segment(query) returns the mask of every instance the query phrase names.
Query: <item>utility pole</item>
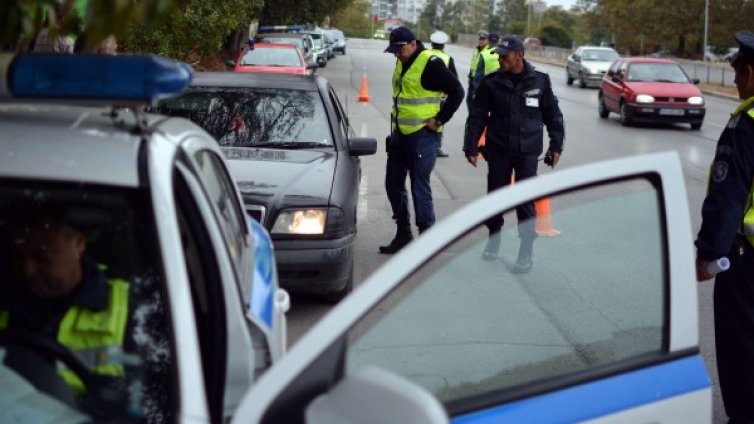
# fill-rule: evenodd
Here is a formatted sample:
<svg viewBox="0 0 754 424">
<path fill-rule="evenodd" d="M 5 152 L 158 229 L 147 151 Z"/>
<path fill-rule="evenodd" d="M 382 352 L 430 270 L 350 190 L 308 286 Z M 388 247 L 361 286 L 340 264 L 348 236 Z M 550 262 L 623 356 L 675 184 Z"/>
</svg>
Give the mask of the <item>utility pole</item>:
<svg viewBox="0 0 754 424">
<path fill-rule="evenodd" d="M 525 36 L 525 37 L 529 37 L 531 34 L 530 28 L 531 24 L 531 0 L 526 0 L 527 8 L 527 32 Z"/>
<path fill-rule="evenodd" d="M 708 35 L 709 8 L 709 0 L 705 0 L 705 15 L 704 34 L 703 59 L 706 63 L 707 59 L 707 55 Z"/>
</svg>

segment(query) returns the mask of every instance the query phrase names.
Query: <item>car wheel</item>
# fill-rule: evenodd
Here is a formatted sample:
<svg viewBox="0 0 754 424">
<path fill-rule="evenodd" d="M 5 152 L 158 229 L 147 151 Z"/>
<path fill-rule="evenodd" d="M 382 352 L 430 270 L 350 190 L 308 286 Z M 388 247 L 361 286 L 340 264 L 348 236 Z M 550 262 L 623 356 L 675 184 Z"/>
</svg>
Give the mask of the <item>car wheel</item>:
<svg viewBox="0 0 754 424">
<path fill-rule="evenodd" d="M 606 119 L 609 115 L 610 111 L 607 108 L 604 102 L 604 99 L 602 95 L 599 95 L 598 102 L 598 110 L 600 118 Z"/>
<path fill-rule="evenodd" d="M 620 121 L 623 126 L 630 126 L 631 124 L 630 118 L 628 116 L 628 111 L 627 107 L 625 103 L 621 103 L 620 108 Z"/>
<path fill-rule="evenodd" d="M 346 55 L 346 50 L 345 46 L 342 50 L 342 54 L 345 55 Z"/>
<path fill-rule="evenodd" d="M 351 292 L 353 288 L 353 258 L 351 264 L 348 275 L 346 284 L 341 290 L 334 292 L 327 293 L 319 295 L 318 298 L 323 302 L 333 304 L 337 303 L 347 296 Z"/>
<path fill-rule="evenodd" d="M 567 85 L 571 86 L 573 84 L 574 80 L 571 76 L 569 71 L 567 69 L 566 72 L 566 77 L 567 75 L 566 81 Z"/>
<path fill-rule="evenodd" d="M 702 126 L 702 122 L 696 122 L 694 123 L 690 123 L 690 126 L 692 130 L 699 130 Z"/>
<path fill-rule="evenodd" d="M 586 88 L 587 85 L 582 72 L 579 72 L 579 87 L 582 88 Z"/>
</svg>

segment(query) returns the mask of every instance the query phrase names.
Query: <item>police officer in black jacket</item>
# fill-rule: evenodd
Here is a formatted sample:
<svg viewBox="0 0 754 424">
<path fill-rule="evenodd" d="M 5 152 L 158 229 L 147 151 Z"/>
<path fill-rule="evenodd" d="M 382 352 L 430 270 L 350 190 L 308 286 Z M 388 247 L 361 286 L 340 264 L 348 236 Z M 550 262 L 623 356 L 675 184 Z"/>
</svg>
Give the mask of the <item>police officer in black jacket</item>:
<svg viewBox="0 0 754 424">
<path fill-rule="evenodd" d="M 557 164 L 563 149 L 564 133 L 563 118 L 548 75 L 536 69 L 525 59 L 523 42 L 516 35 L 506 35 L 496 49 L 500 66 L 499 70 L 485 77 L 475 95 L 473 106 L 467 121 L 464 145 L 464 151 L 468 162 L 476 167 L 479 148 L 477 144 L 486 126 L 486 143 L 481 152 L 488 163 L 487 187 L 489 192 L 509 184 L 514 171 L 516 180 L 520 181 L 537 175 L 538 156 L 543 152 L 543 123 L 547 128 L 550 140 L 546 158 L 552 168 Z M 519 254 L 512 271 L 518 273 L 528 272 L 532 266 L 532 246 L 536 237 L 534 202 L 517 207 L 520 243 Z M 503 215 L 496 215 L 486 222 L 490 235 L 483 254 L 484 260 L 493 260 L 497 258 L 500 243 L 499 232 L 503 224 Z"/>
<path fill-rule="evenodd" d="M 738 55 L 731 64 L 735 71 L 735 82 L 742 102 L 733 113 L 719 139 L 709 174 L 708 192 L 702 207 L 702 224 L 696 240 L 697 253 L 696 268 L 698 282 L 714 277 L 707 266 L 713 261 L 726 256 L 730 261 L 730 269 L 715 275 L 714 306 L 716 357 L 723 402 L 731 423 L 754 423 L 754 208 L 751 203 L 754 187 L 754 32 L 740 31 L 735 37 L 740 46 Z"/>
<path fill-rule="evenodd" d="M 393 54 L 397 59 L 392 81 L 393 89 L 393 105 L 391 113 L 392 131 L 389 139 L 385 186 L 397 227 L 397 234 L 390 243 L 379 247 L 380 254 L 394 254 L 413 239 L 406 187 L 406 178 L 410 174 L 412 195 L 417 226 L 420 233 L 433 226 L 435 218 L 430 182 L 430 176 L 436 162 L 440 141 L 439 129 L 448 122 L 463 101 L 464 91 L 456 76 L 450 72 L 443 61 L 425 48 L 421 41 L 406 27 L 398 27 L 390 32 L 390 44 L 384 52 Z M 441 102 L 443 93 L 447 95 L 446 101 Z"/>
</svg>

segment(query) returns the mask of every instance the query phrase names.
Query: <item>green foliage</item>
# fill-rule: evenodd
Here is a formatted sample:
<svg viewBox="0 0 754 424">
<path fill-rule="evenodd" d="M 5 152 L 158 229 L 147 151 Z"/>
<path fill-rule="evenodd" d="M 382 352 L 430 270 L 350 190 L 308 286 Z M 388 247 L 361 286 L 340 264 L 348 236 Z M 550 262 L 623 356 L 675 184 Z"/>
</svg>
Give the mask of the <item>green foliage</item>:
<svg viewBox="0 0 754 424">
<path fill-rule="evenodd" d="M 304 24 L 321 25 L 326 17 L 340 12 L 348 8 L 355 0 L 266 0 L 260 16 L 260 24 L 267 25 Z"/>
<path fill-rule="evenodd" d="M 542 27 L 541 31 L 539 32 L 541 41 L 543 45 L 567 48 L 571 47 L 571 37 L 567 32 L 560 27 L 551 25 L 547 25 Z"/>
<path fill-rule="evenodd" d="M 371 4 L 364 0 L 352 1 L 348 6 L 338 10 L 335 14 L 331 16 L 331 26 L 335 27 L 343 31 L 346 36 L 361 38 L 371 38 L 373 34 L 372 32 L 371 11 Z M 382 28 L 381 24 L 378 26 L 374 26 L 375 29 Z"/>
</svg>

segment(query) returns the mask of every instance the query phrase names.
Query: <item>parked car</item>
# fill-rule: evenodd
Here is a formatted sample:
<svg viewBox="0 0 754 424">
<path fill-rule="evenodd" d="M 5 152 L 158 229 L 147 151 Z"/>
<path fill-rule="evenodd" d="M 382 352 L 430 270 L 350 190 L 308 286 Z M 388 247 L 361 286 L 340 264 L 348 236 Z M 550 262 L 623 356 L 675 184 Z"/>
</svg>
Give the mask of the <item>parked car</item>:
<svg viewBox="0 0 754 424">
<path fill-rule="evenodd" d="M 254 43 L 250 46 L 246 46 L 239 55 L 236 61 L 231 61 L 227 62 L 228 66 L 233 68 L 235 72 L 254 73 L 277 73 L 307 75 L 311 74 L 316 65 L 307 64 L 301 52 L 296 46 L 287 44 L 258 43 Z"/>
<path fill-rule="evenodd" d="M 574 423 L 710 423 L 712 419 L 712 387 L 700 351 L 693 241 L 682 166 L 675 152 L 613 160 L 557 171 L 492 192 L 443 219 L 379 268 L 352 294 L 309 329 L 284 358 L 255 384 L 246 396 L 234 423 L 292 423 L 315 422 L 362 423 Z M 552 223 L 565 231 L 555 237 L 536 239 L 533 268 L 528 274 L 515 274 L 508 268 L 516 259 L 516 248 L 503 249 L 502 261 L 486 262 L 481 256 L 489 234 L 484 223 L 493 214 L 514 211 L 518 205 L 537 200 L 549 201 Z M 519 246 L 516 225 L 502 229 L 502 246 Z"/>
<path fill-rule="evenodd" d="M 0 369 L 2 416 L 11 422 L 30 423 L 89 422 L 226 422 L 233 416 L 244 393 L 281 356 L 286 346 L 283 307 L 288 295 L 278 287 L 272 243 L 266 230 L 244 212 L 241 198 L 215 140 L 190 121 L 140 112 L 143 106 L 183 90 L 192 75 L 189 66 L 154 56 L 34 54 L 2 57 L 2 84 L 13 98 L 0 101 L 0 225 Z M 57 299 L 23 309 L 19 305 L 36 295 L 19 286 L 20 278 L 40 283 L 44 279 L 74 274 L 72 263 L 82 263 L 84 276 L 72 297 L 73 308 Z M 67 238 L 47 238 L 56 227 Z M 72 257 L 69 241 L 75 241 L 76 255 Z M 56 313 L 62 320 L 47 321 Z M 106 106 L 114 103 L 131 107 Z"/>
<path fill-rule="evenodd" d="M 155 110 L 160 113 L 188 118 L 204 128 L 219 141 L 233 176 L 238 182 L 246 210 L 269 230 L 275 245 L 277 264 L 281 286 L 292 291 L 312 293 L 327 301 L 338 301 L 351 291 L 353 284 L 353 265 L 360 175 L 360 156 L 375 154 L 376 139 L 355 137 L 333 87 L 324 78 L 266 74 L 197 73 L 190 89 L 179 97 L 164 100 Z"/>
<path fill-rule="evenodd" d="M 256 42 L 280 44 L 289 44 L 298 47 L 301 51 L 304 57 L 307 66 L 314 65 L 315 68 L 318 67 L 316 59 L 314 55 L 314 42 L 311 35 L 302 33 L 273 33 L 259 33 L 254 37 Z"/>
<path fill-rule="evenodd" d="M 385 30 L 383 29 L 378 29 L 374 32 L 373 37 L 374 39 L 378 39 L 385 40 L 387 36 L 387 34 Z"/>
<path fill-rule="evenodd" d="M 701 128 L 705 115 L 705 103 L 701 91 L 694 85 L 699 83 L 698 79 L 690 80 L 684 70 L 674 60 L 640 57 L 618 59 L 611 66 L 601 83 L 598 99 L 599 116 L 606 119 L 610 112 L 618 113 L 622 124 L 626 126 L 636 123 L 688 123 L 695 131 Z"/>
<path fill-rule="evenodd" d="M 585 88 L 589 84 L 599 84 L 610 66 L 620 55 L 614 49 L 607 47 L 603 47 L 583 46 L 578 48 L 575 52 L 568 56 L 566 70 L 566 79 L 567 85 L 572 85 L 574 80 L 578 79 L 580 88 Z"/>
<path fill-rule="evenodd" d="M 326 67 L 329 57 L 328 53 L 328 49 L 325 40 L 324 31 L 320 29 L 316 29 L 314 30 L 306 30 L 301 33 L 309 34 L 312 38 L 314 43 L 314 48 L 313 52 L 314 56 L 316 62 L 319 67 Z"/>
<path fill-rule="evenodd" d="M 328 52 L 328 59 L 332 59 L 335 58 L 335 54 L 334 50 L 335 44 L 335 40 L 334 35 L 333 35 L 331 30 L 323 30 L 323 33 L 327 50 Z"/>
<path fill-rule="evenodd" d="M 527 48 L 542 47 L 542 43 L 541 42 L 538 38 L 534 37 L 528 37 L 523 40 L 524 47 Z"/>
<path fill-rule="evenodd" d="M 346 54 L 346 39 L 342 31 L 335 29 L 331 29 L 331 33 L 334 39 L 334 45 L 333 49 L 335 52 L 339 52 L 344 55 Z"/>
</svg>

